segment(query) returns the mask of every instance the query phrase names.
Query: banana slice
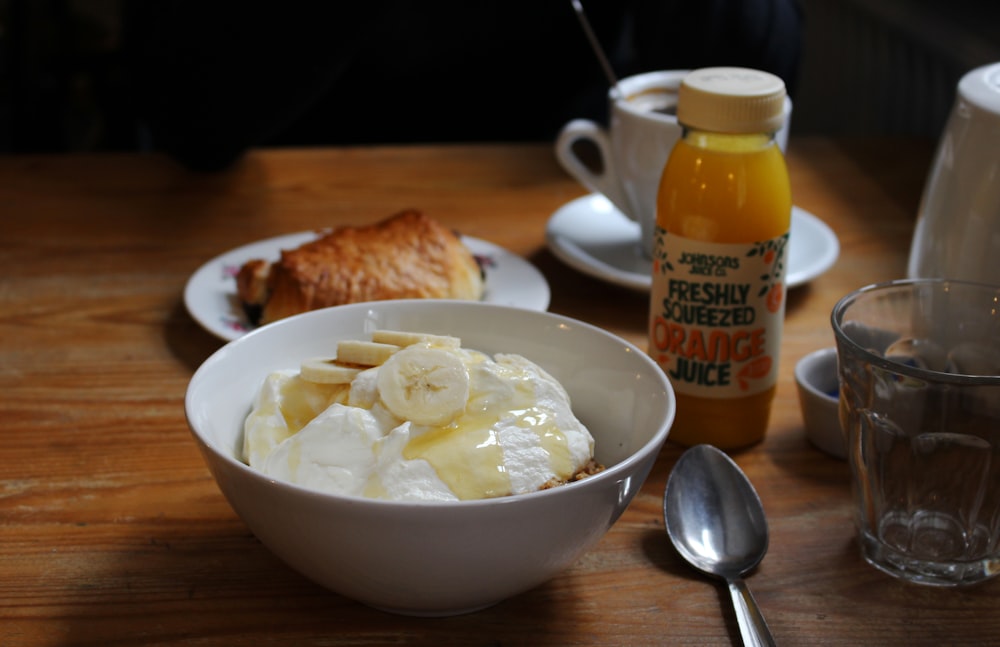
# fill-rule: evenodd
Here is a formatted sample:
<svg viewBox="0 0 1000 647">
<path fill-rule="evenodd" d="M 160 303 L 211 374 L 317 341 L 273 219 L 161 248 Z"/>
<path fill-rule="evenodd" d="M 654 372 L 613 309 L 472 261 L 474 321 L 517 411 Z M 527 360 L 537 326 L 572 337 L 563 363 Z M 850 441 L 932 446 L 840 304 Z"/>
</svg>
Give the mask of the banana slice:
<svg viewBox="0 0 1000 647">
<path fill-rule="evenodd" d="M 356 340 L 343 340 L 338 342 L 337 349 L 337 362 L 341 364 L 352 364 L 369 367 L 381 365 L 393 354 L 401 349 L 401 346 L 395 344 Z"/>
<path fill-rule="evenodd" d="M 320 358 L 304 360 L 300 366 L 300 377 L 304 380 L 315 383 L 328 384 L 349 384 L 363 369 L 359 367 L 340 365 L 336 360 Z"/>
<path fill-rule="evenodd" d="M 461 339 L 457 337 L 404 331 L 386 330 L 377 330 L 372 333 L 372 341 L 405 347 L 420 343 L 446 348 L 459 348 L 461 344 Z"/>
<path fill-rule="evenodd" d="M 377 383 L 381 398 L 386 407 L 397 417 L 419 425 L 436 426 L 446 425 L 466 409 L 470 388 L 468 371 L 459 357 L 446 350 L 421 346 L 410 346 L 392 355 L 379 369 Z"/>
</svg>

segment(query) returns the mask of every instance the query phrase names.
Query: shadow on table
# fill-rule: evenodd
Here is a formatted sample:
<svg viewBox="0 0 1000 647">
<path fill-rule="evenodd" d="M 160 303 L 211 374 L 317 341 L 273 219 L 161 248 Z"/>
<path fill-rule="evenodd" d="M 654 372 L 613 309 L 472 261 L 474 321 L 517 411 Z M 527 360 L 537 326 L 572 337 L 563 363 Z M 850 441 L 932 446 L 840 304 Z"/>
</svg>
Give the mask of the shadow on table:
<svg viewBox="0 0 1000 647">
<path fill-rule="evenodd" d="M 934 141 L 918 137 L 895 137 L 882 139 L 869 137 L 843 137 L 836 140 L 838 149 L 861 168 L 869 178 L 876 182 L 902 211 L 916 220 L 924 179 L 930 170 L 936 145 Z M 920 178 L 919 190 L 914 190 L 914 178 Z"/>
<path fill-rule="evenodd" d="M 73 597 L 52 614 L 59 622 L 58 632 L 74 645 L 206 644 L 243 645 L 278 644 L 340 644 L 337 637 L 353 644 L 558 644 L 565 639 L 566 624 L 581 616 L 571 589 L 588 585 L 584 577 L 562 577 L 476 613 L 440 618 L 426 618 L 395 615 L 374 609 L 327 590 L 282 563 L 232 514 L 219 513 L 220 501 L 209 504 L 196 504 L 190 518 L 172 515 L 129 520 L 127 534 L 116 528 L 115 541 L 121 544 L 108 559 L 87 561 L 85 568 L 74 573 Z M 101 529 L 97 526 L 85 529 L 91 541 L 100 541 Z M 558 597 L 559 615 L 550 611 Z M 95 613 L 97 605 L 113 613 Z"/>
<path fill-rule="evenodd" d="M 191 317 L 182 301 L 179 299 L 171 311 L 165 325 L 164 332 L 165 341 L 171 353 L 193 372 L 212 354 L 226 343 L 205 330 Z"/>
<path fill-rule="evenodd" d="M 680 587 L 675 583 L 668 587 L 665 581 L 665 589 L 670 588 L 672 597 L 679 599 L 698 595 L 704 600 L 708 599 L 710 588 L 714 589 L 719 605 L 719 613 L 725 623 L 733 645 L 741 644 L 741 634 L 725 580 L 704 575 L 685 561 L 675 550 L 664 528 L 660 528 L 656 531 L 649 531 L 642 538 L 643 550 L 649 560 L 662 571 L 682 581 Z M 753 576 L 753 570 L 746 577 Z"/>
</svg>

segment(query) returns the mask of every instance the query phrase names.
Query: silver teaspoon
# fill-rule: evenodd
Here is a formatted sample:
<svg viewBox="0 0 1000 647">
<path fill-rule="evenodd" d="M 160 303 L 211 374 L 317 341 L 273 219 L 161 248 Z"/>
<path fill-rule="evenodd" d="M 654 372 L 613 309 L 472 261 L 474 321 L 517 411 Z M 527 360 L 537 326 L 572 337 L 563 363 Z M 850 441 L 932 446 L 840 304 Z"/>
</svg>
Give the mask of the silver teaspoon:
<svg viewBox="0 0 1000 647">
<path fill-rule="evenodd" d="M 620 91 L 617 78 L 603 48 L 592 29 L 585 12 L 579 0 L 571 0 L 572 5 L 584 32 L 607 78 L 610 85 L 619 96 L 624 98 L 624 94 Z"/>
<path fill-rule="evenodd" d="M 775 644 L 765 620 L 742 576 L 761 562 L 768 548 L 768 527 L 761 501 L 747 477 L 731 458 L 713 446 L 704 444 L 692 447 L 684 452 L 674 467 L 668 479 L 664 497 L 664 515 L 667 532 L 674 546 L 684 559 L 700 571 L 727 581 L 744 645 L 766 646 Z"/>
</svg>

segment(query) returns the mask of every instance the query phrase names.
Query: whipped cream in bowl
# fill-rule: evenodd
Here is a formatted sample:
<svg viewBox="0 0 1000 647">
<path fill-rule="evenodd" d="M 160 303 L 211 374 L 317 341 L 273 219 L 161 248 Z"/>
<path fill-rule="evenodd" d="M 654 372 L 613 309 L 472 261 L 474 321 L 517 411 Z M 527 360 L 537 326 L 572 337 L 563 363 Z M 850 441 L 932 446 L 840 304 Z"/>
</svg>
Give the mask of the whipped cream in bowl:
<svg viewBox="0 0 1000 647">
<path fill-rule="evenodd" d="M 223 494 L 252 532 L 290 567 L 337 593 L 387 611 L 415 615 L 452 615 L 489 606 L 549 580 L 599 541 L 638 493 L 669 431 L 676 406 L 668 379 L 642 351 L 623 339 L 591 325 L 554 314 L 485 303 L 424 300 L 402 300 L 349 305 L 308 313 L 266 326 L 220 348 L 194 373 L 184 402 L 191 432 Z M 365 344 L 397 346 L 388 356 L 338 366 L 343 343 L 349 359 L 360 342 L 362 352 L 382 352 Z M 374 339 L 379 330 L 434 336 L 438 341 L 406 343 Z"/>
<path fill-rule="evenodd" d="M 301 371 L 283 370 L 270 373 L 259 390 L 244 427 L 244 461 L 269 476 L 324 492 L 398 501 L 455 501 L 524 494 L 563 484 L 600 470 L 593 460 L 594 438 L 573 413 L 570 398 L 560 383 L 538 365 L 517 354 L 498 354 L 494 357 L 462 347 L 459 338 L 392 331 L 374 331 L 377 339 L 408 337 L 408 346 L 351 340 L 337 348 L 336 359 L 307 360 Z"/>
</svg>

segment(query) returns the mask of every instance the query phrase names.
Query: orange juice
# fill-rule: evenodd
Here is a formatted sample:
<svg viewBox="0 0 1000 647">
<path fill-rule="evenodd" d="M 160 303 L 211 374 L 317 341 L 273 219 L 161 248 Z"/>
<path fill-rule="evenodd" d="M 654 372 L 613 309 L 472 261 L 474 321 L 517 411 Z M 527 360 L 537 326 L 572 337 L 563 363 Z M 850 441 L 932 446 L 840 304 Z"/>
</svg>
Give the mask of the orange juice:
<svg viewBox="0 0 1000 647">
<path fill-rule="evenodd" d="M 674 149 L 663 172 L 657 200 L 657 221 L 649 322 L 649 353 L 669 375 L 677 396 L 677 413 L 669 439 L 684 445 L 709 443 L 726 450 L 759 442 L 765 435 L 777 379 L 778 357 L 784 313 L 786 255 L 791 209 L 790 185 L 783 155 L 775 142 L 770 123 L 742 119 L 743 128 L 752 132 L 717 132 L 683 123 L 684 89 L 682 85 L 678 117 L 685 126 L 685 133 Z M 781 83 L 781 104 L 783 109 L 784 88 Z M 730 119 L 730 111 L 718 119 Z M 711 113 L 702 108 L 697 115 Z"/>
</svg>

